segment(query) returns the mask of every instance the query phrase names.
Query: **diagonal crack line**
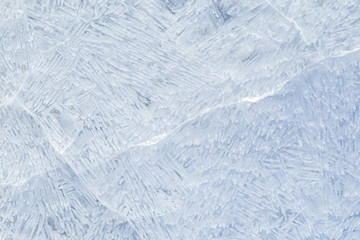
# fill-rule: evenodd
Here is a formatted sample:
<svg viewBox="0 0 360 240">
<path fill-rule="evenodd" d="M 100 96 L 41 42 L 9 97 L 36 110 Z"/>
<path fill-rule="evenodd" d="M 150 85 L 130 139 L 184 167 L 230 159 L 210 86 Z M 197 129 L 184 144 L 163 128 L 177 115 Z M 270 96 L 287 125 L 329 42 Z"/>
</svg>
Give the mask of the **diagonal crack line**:
<svg viewBox="0 0 360 240">
<path fill-rule="evenodd" d="M 256 103 L 268 97 L 274 96 L 280 92 L 286 85 L 288 83 L 308 70 L 312 67 L 318 64 L 322 64 L 325 60 L 332 58 L 341 57 L 360 51 L 360 48 L 357 49 L 350 51 L 344 53 L 344 54 L 337 56 L 333 56 L 323 57 L 319 60 L 307 66 L 299 72 L 297 73 L 288 80 L 279 84 L 277 88 L 270 91 L 262 95 L 254 97 L 245 97 L 236 101 L 231 102 L 224 104 L 219 104 L 212 108 L 207 108 L 194 116 L 190 117 L 185 120 L 180 124 L 173 129 L 165 133 L 158 135 L 147 141 L 140 143 L 131 146 L 126 150 L 124 152 L 132 148 L 141 147 L 148 147 L 156 145 L 166 139 L 180 129 L 181 129 L 192 121 L 201 117 L 216 110 L 223 108 L 229 107 L 235 105 L 243 104 L 247 103 L 252 104 Z"/>
</svg>

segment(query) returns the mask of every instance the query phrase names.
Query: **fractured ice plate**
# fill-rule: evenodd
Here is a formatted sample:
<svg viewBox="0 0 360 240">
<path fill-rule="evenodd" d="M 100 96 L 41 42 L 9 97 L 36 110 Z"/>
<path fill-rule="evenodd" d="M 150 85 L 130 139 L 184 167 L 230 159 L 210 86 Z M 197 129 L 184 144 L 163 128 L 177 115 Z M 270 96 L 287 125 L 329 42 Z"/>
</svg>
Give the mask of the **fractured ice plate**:
<svg viewBox="0 0 360 240">
<path fill-rule="evenodd" d="M 194 0 L 103 0 L 99 1 L 65 0 L 0 0 L 0 239 L 287 239 L 360 239 L 359 205 L 360 201 L 360 1 Z"/>
</svg>

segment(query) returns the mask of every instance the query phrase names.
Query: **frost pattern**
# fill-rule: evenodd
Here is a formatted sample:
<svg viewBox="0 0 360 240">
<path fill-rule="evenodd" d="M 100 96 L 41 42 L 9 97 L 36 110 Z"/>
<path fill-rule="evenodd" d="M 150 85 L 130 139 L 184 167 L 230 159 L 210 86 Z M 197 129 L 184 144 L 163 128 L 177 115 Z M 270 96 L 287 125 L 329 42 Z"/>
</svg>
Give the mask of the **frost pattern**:
<svg viewBox="0 0 360 240">
<path fill-rule="evenodd" d="M 120 1 L 42 0 L 3 1 L 0 6 L 0 239 L 299 239 L 360 239 L 360 1 L 355 1 L 205 0 L 126 0 Z"/>
</svg>

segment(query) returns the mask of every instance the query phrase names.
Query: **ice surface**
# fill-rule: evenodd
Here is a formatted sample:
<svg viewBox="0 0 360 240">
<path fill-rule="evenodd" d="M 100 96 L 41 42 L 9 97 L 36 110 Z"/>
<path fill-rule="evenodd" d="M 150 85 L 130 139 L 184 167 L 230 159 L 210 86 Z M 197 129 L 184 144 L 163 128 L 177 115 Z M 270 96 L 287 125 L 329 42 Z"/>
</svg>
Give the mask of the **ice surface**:
<svg viewBox="0 0 360 240">
<path fill-rule="evenodd" d="M 0 239 L 302 239 L 360 239 L 360 1 L 202 0 L 104 0 L 100 1 L 62 0 L 1 0 L 0 5 Z"/>
</svg>

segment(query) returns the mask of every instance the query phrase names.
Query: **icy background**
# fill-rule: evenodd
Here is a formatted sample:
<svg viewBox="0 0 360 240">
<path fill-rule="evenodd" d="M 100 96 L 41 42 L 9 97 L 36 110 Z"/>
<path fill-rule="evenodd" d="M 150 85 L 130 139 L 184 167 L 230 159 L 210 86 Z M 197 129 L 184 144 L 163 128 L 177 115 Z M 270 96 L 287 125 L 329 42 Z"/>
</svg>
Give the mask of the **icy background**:
<svg viewBox="0 0 360 240">
<path fill-rule="evenodd" d="M 354 0 L 71 0 L 0 0 L 0 239 L 26 240 L 35 239 L 279 239 L 360 239 L 360 0 Z"/>
</svg>

